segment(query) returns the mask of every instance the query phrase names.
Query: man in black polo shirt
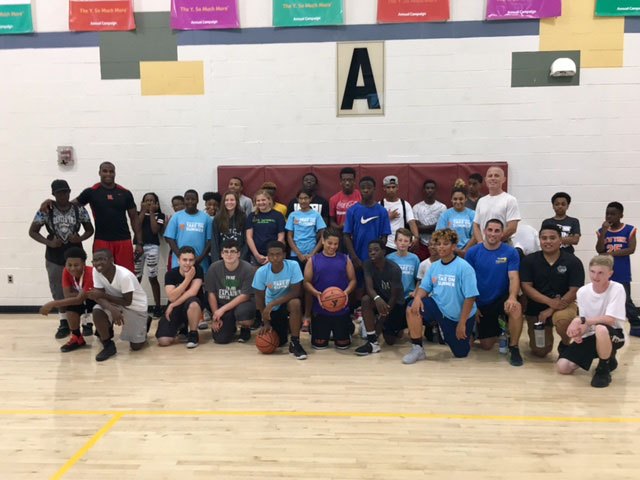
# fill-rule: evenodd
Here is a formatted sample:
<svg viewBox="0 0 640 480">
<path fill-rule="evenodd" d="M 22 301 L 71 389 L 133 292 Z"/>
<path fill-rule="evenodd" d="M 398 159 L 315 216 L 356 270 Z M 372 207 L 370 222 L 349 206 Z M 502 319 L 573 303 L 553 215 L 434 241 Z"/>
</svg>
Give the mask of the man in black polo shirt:
<svg viewBox="0 0 640 480">
<path fill-rule="evenodd" d="M 137 213 L 135 202 L 130 191 L 115 183 L 115 166 L 110 162 L 102 162 L 99 167 L 100 182 L 84 190 L 72 203 L 82 206 L 89 204 L 95 220 L 95 235 L 93 247 L 94 252 L 100 249 L 107 249 L 112 252 L 115 264 L 122 266 L 135 273 L 134 260 L 134 255 L 129 227 L 127 223 L 127 214 L 136 237 L 142 243 L 142 233 L 136 221 Z M 41 206 L 41 211 L 46 212 L 51 210 L 53 202 L 47 199 Z M 143 254 L 143 247 L 141 243 L 135 247 L 137 256 Z"/>
<path fill-rule="evenodd" d="M 329 225 L 329 202 L 322 197 L 316 194 L 318 186 L 318 180 L 315 174 L 309 172 L 303 176 L 301 189 L 310 192 L 311 197 L 310 206 L 311 208 L 319 213 L 327 225 Z M 297 198 L 293 198 L 287 206 L 287 215 L 291 214 L 291 213 L 300 209 L 300 205 L 298 202 Z"/>
<path fill-rule="evenodd" d="M 562 239 L 560 229 L 556 223 L 544 221 L 539 234 L 542 250 L 526 256 L 522 261 L 520 270 L 521 288 L 528 298 L 525 316 L 527 322 L 531 350 L 536 356 L 544 357 L 552 350 L 553 344 L 552 324 L 562 340 L 558 348 L 560 353 L 571 343 L 566 331 L 571 321 L 577 316 L 576 295 L 578 290 L 584 283 L 584 269 L 580 260 L 572 254 L 561 250 Z M 534 325 L 539 322 L 545 324 L 545 347 L 536 347 Z"/>
</svg>

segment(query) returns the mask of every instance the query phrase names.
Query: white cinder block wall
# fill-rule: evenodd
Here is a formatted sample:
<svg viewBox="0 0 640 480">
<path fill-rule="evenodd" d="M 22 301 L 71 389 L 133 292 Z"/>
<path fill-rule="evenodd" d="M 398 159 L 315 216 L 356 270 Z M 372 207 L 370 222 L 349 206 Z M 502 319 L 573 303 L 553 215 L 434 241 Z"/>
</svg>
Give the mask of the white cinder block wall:
<svg viewBox="0 0 640 480">
<path fill-rule="evenodd" d="M 235 163 L 241 165 L 303 163 L 388 163 L 391 174 L 395 162 L 507 161 L 510 167 L 510 190 L 519 199 L 524 221 L 535 226 L 552 214 L 550 196 L 559 189 L 569 192 L 574 200 L 569 213 L 580 218 L 584 234 L 576 252 L 585 263 L 594 252 L 595 232 L 604 219 L 605 204 L 615 199 L 625 204 L 627 223 L 640 225 L 640 169 L 637 127 L 640 121 L 640 34 L 625 35 L 625 68 L 582 70 L 580 87 L 567 88 L 510 88 L 511 52 L 538 50 L 538 36 L 520 37 L 386 41 L 386 117 L 336 119 L 336 43 L 178 47 L 178 60 L 205 60 L 206 96 L 191 97 L 141 97 L 139 80 L 100 80 L 99 48 L 0 50 L 0 160 L 4 177 L 0 197 L 0 305 L 37 305 L 50 298 L 44 266 L 44 247 L 30 240 L 26 232 L 41 200 L 49 196 L 50 181 L 62 177 L 70 182 L 74 194 L 96 182 L 99 162 L 109 159 L 117 165 L 117 181 L 132 190 L 138 203 L 144 191 L 157 191 L 167 211 L 170 197 L 192 187 L 201 192 L 215 188 L 217 165 Z M 37 31 L 67 31 L 66 0 L 33 1 Z M 241 23 L 246 28 L 271 26 L 271 0 L 240 0 Z M 345 16 L 348 24 L 375 23 L 377 0 L 345 0 Z M 476 0 L 452 1 L 452 21 L 483 19 L 483 2 Z M 57 167 L 55 149 L 59 145 L 74 145 L 78 163 L 70 170 Z M 170 0 L 136 0 L 136 11 L 169 11 Z M 632 259 L 632 270 L 640 279 L 640 251 Z M 633 284 L 634 298 L 640 299 L 640 284 Z M 7 284 L 8 274 L 14 275 L 14 285 Z"/>
</svg>

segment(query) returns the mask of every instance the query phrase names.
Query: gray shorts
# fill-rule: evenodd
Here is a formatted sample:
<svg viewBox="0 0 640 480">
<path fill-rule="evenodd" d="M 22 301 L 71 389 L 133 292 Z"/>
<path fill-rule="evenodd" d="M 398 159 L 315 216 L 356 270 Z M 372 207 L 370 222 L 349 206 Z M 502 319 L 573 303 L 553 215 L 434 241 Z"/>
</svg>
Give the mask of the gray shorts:
<svg viewBox="0 0 640 480">
<path fill-rule="evenodd" d="M 60 300 L 64 299 L 64 296 L 62 284 L 62 278 L 64 266 L 56 264 L 47 260 L 45 260 L 51 294 L 54 300 Z"/>
<path fill-rule="evenodd" d="M 136 311 L 117 305 L 113 305 L 114 307 L 119 309 L 123 315 L 124 321 L 120 335 L 120 340 L 135 343 L 142 343 L 146 341 L 147 335 L 147 312 Z M 110 312 L 104 309 L 98 304 L 96 304 L 93 309 L 105 312 L 110 322 L 114 323 Z"/>
</svg>

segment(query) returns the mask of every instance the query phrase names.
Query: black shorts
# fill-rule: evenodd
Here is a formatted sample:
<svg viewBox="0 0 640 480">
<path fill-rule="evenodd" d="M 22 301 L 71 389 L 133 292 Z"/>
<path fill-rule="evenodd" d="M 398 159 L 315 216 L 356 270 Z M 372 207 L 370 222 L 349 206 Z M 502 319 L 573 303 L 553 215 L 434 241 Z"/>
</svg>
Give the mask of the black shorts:
<svg viewBox="0 0 640 480">
<path fill-rule="evenodd" d="M 288 340 L 289 326 L 289 313 L 286 304 L 282 304 L 277 310 L 271 312 L 270 316 L 271 320 L 271 325 L 273 329 L 277 334 L 279 338 L 281 347 L 287 344 Z"/>
<path fill-rule="evenodd" d="M 222 325 L 220 329 L 216 332 L 212 330 L 212 337 L 215 343 L 224 344 L 230 343 L 233 339 L 237 330 L 236 323 L 238 321 L 242 321 L 253 320 L 255 317 L 255 302 L 251 300 L 240 304 L 233 309 L 227 312 L 221 317 Z"/>
<path fill-rule="evenodd" d="M 77 313 L 78 315 L 82 315 L 86 313 L 92 313 L 93 308 L 97 303 L 92 300 L 87 298 L 83 304 L 67 306 L 66 309 L 69 313 L 69 311 Z"/>
<path fill-rule="evenodd" d="M 508 317 L 504 309 L 504 304 L 507 300 L 509 296 L 507 291 L 492 303 L 484 306 L 478 306 L 478 309 L 482 316 L 476 316 L 477 321 L 478 339 L 483 339 L 495 337 L 500 337 L 502 330 L 499 324 L 499 318 L 501 315 L 506 323 L 508 321 Z"/>
<path fill-rule="evenodd" d="M 406 306 L 405 302 L 400 304 L 397 304 L 392 308 L 384 322 L 383 327 L 383 335 L 397 336 L 407 327 L 406 314 Z"/>
<path fill-rule="evenodd" d="M 202 301 L 197 297 L 192 297 L 187 299 L 184 303 L 175 308 L 171 313 L 169 321 L 164 314 L 159 320 L 155 338 L 166 338 L 164 337 L 174 338 L 177 336 L 180 329 L 184 325 L 188 326 L 188 322 L 187 311 L 190 305 L 195 302 L 202 308 Z"/>
<path fill-rule="evenodd" d="M 311 323 L 311 342 L 313 346 L 320 348 L 327 347 L 333 331 L 333 337 L 334 343 L 337 348 L 347 348 L 351 345 L 350 332 L 350 325 L 352 323 L 348 314 L 334 316 L 317 314 L 313 316 Z"/>
<path fill-rule="evenodd" d="M 588 371 L 591 367 L 592 361 L 598 357 L 596 345 L 596 335 L 594 334 L 584 338 L 581 343 L 573 342 L 559 354 L 559 358 L 564 358 L 574 363 L 583 369 Z M 612 327 L 608 325 L 605 325 L 609 333 L 610 338 L 612 342 L 613 353 L 624 345 L 624 333 L 622 329 Z"/>
</svg>

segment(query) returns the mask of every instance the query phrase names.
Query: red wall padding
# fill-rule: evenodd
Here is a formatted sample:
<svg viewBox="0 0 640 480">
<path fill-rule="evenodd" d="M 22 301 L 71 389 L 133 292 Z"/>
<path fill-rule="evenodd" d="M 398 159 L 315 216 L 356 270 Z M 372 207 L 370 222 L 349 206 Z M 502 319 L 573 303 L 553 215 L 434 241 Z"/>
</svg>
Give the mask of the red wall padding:
<svg viewBox="0 0 640 480">
<path fill-rule="evenodd" d="M 508 163 L 442 163 L 400 164 L 390 165 L 386 164 L 326 165 L 275 165 L 248 167 L 244 166 L 218 166 L 218 192 L 224 192 L 230 178 L 236 176 L 243 179 L 245 195 L 251 196 L 266 181 L 272 181 L 278 185 L 278 202 L 286 204 L 293 198 L 301 187 L 304 174 L 311 172 L 318 176 L 319 186 L 318 194 L 327 199 L 340 190 L 339 171 L 346 166 L 352 166 L 357 172 L 356 183 L 363 176 L 372 176 L 377 182 L 377 199 L 383 198 L 382 179 L 388 175 L 397 175 L 400 186 L 400 196 L 414 205 L 422 200 L 422 187 L 425 179 L 434 179 L 438 184 L 436 199 L 450 206 L 450 192 L 456 179 L 461 178 L 467 183 L 470 173 L 479 173 L 484 177 L 488 168 L 493 165 L 502 167 L 508 176 Z M 487 193 L 485 186 L 483 193 Z"/>
</svg>

